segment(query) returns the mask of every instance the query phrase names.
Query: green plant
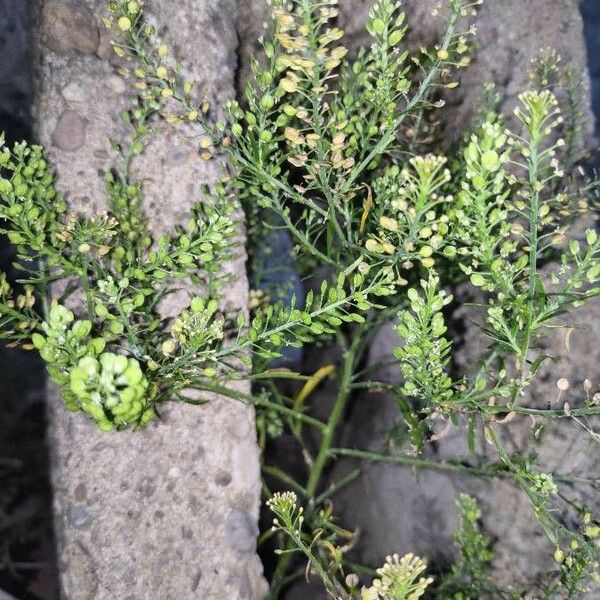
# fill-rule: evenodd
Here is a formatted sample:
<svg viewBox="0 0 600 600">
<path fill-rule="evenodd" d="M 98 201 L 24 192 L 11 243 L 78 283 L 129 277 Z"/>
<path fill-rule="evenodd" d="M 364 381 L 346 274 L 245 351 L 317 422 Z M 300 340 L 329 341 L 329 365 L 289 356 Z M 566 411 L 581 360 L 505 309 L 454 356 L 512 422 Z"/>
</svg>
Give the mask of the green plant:
<svg viewBox="0 0 600 600">
<path fill-rule="evenodd" d="M 439 44 L 411 55 L 403 47 L 405 16 L 396 2 L 380 0 L 369 10 L 367 28 L 373 44 L 350 60 L 335 21 L 338 11 L 334 0 L 271 0 L 271 35 L 262 41 L 264 60 L 254 59 L 244 102 L 229 102 L 226 120 L 214 120 L 208 102 L 196 100 L 193 83 L 183 80 L 154 28 L 145 22 L 140 2 L 112 0 L 106 24 L 120 31 L 114 50 L 131 64 L 120 72 L 139 90 L 138 104 L 125 116 L 132 130 L 130 145 L 121 148 L 124 163 L 107 178 L 107 214 L 89 218 L 69 212 L 39 147 L 19 144 L 0 153 L 3 230 L 17 248 L 22 290 L 14 292 L 4 276 L 0 280 L 0 332 L 9 343 L 39 350 L 69 409 L 85 411 L 103 429 L 145 426 L 167 399 L 197 402 L 188 391 L 217 392 L 255 405 L 262 447 L 285 429 L 300 442 L 307 476 L 298 482 L 275 466 L 264 464 L 264 489 L 278 521 L 260 540 L 277 535 L 282 545 L 272 582 L 272 599 L 305 570 L 293 568 L 292 553 L 300 552 L 333 598 L 419 598 L 425 591 L 457 599 L 505 593 L 490 587 L 487 576 L 491 558 L 488 539 L 476 529 L 480 511 L 471 499 L 461 499 L 460 557 L 446 581 L 432 586 L 420 558 L 392 556 L 369 587 L 362 588 L 346 556 L 353 538 L 332 516 L 331 498 L 358 477 L 359 470 L 326 485 L 328 465 L 339 455 L 511 480 L 525 495 L 555 551 L 560 573 L 547 592 L 575 597 L 588 573 L 595 574 L 600 551 L 591 517 L 561 488 L 569 476 L 542 472 L 532 458 L 507 452 L 499 425 L 522 413 L 543 421 L 587 419 L 599 414 L 598 397 L 587 394 L 578 407 L 540 408 L 528 405 L 526 392 L 547 357 L 535 352 L 547 329 L 561 325 L 560 316 L 600 293 L 600 242 L 593 227 L 580 237 L 568 230 L 582 200 L 592 209 L 598 183 L 564 173 L 576 165 L 581 112 L 573 73 L 566 75 L 548 54 L 536 65 L 531 90 L 521 93 L 511 129 L 494 109 L 486 110 L 448 157 L 436 154 L 435 136 L 423 132 L 456 84 L 457 70 L 468 65 L 472 30 L 463 30 L 461 18 L 482 2 L 449 0 L 447 28 Z M 205 193 L 185 226 L 154 240 L 143 211 L 143 185 L 131 175 L 132 158 L 143 152 L 156 119 L 199 126 L 202 135 L 199 152 L 207 160 L 225 154 L 232 174 Z M 220 310 L 221 266 L 232 254 L 235 208 L 241 200 L 249 222 L 250 242 L 274 227 L 283 227 L 293 240 L 295 265 L 304 278 L 320 273 L 323 281 L 303 302 L 282 303 L 259 291 L 250 318 Z M 336 447 L 339 429 L 348 406 L 363 389 L 387 391 L 398 404 L 398 419 L 409 435 L 403 448 L 379 452 Z M 471 285 L 485 313 L 481 324 L 488 342 L 475 373 L 455 373 L 453 347 L 447 324 L 452 309 L 452 286 Z M 420 456 L 439 418 L 450 428 L 465 424 L 473 456 L 477 426 L 497 452 L 494 461 L 440 462 Z M 394 354 L 405 380 L 400 385 L 383 382 L 361 368 L 375 329 L 396 317 L 399 344 Z M 282 348 L 334 341 L 342 353 L 338 364 L 308 376 L 268 367 Z M 306 399 L 323 378 L 334 375 L 338 382 L 332 408 L 324 422 L 312 416 Z M 158 307 L 184 281 L 205 284 L 206 296 L 191 298 L 186 309 L 165 318 Z M 229 389 L 226 381 L 251 376 L 256 384 L 252 396 Z M 276 383 L 279 378 L 304 381 L 304 387 L 290 398 Z M 567 526 L 557 515 L 574 506 L 583 516 L 579 526 Z M 557 84 L 565 85 L 565 107 L 558 106 Z M 272 494 L 274 486 L 294 489 L 294 493 Z"/>
<path fill-rule="evenodd" d="M 458 600 L 476 599 L 484 593 L 495 593 L 498 597 L 502 595 L 501 591 L 489 584 L 488 578 L 494 556 L 491 550 L 492 542 L 490 538 L 480 532 L 479 524 L 482 514 L 476 500 L 463 493 L 458 500 L 459 516 L 459 522 L 455 532 L 455 543 L 459 550 L 459 555 L 448 576 L 441 583 L 438 590 L 441 595 Z"/>
</svg>

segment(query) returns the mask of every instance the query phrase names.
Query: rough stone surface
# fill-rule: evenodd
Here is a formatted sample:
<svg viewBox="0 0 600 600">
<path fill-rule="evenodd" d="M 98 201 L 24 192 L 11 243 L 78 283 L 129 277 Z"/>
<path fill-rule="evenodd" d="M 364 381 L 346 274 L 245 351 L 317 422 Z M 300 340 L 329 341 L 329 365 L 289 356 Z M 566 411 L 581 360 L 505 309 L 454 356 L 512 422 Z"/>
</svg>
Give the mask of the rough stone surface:
<svg viewBox="0 0 600 600">
<path fill-rule="evenodd" d="M 265 593 L 262 568 L 255 552 L 260 489 L 259 467 L 252 408 L 219 397 L 202 407 L 175 405 L 163 408 L 163 418 L 139 433 L 100 433 L 82 414 L 67 414 L 55 390 L 49 390 L 50 435 L 58 554 L 63 596 L 71 600 L 195 598 L 259 600 Z M 64 20 L 73 3 L 47 2 L 40 4 L 39 78 L 36 113 L 38 137 L 49 149 L 50 158 L 58 172 L 58 186 L 66 192 L 73 207 L 87 213 L 102 210 L 104 194 L 102 175 L 115 161 L 108 139 L 122 139 L 126 131 L 119 114 L 131 102 L 127 86 L 106 59 L 95 56 L 98 24 L 106 4 L 104 0 L 79 1 L 72 21 Z M 217 103 L 233 94 L 236 36 L 233 20 L 235 0 L 167 3 L 156 0 L 147 2 L 149 13 L 161 26 L 161 33 L 190 73 Z M 156 233 L 183 221 L 191 204 L 198 199 L 199 184 L 216 179 L 220 168 L 200 161 L 192 145 L 177 132 L 168 129 L 135 165 L 146 181 L 147 212 Z M 231 268 L 234 276 L 224 298 L 228 308 L 246 307 L 247 285 L 242 251 Z M 61 15 L 61 24 L 51 21 L 47 14 Z M 60 28 L 67 22 L 68 37 Z"/>
<path fill-rule="evenodd" d="M 366 466 L 354 488 L 337 498 L 336 508 L 345 521 L 361 529 L 356 558 L 371 564 L 381 563 L 386 553 L 414 551 L 430 557 L 442 565 L 451 561 L 454 553 L 452 531 L 456 521 L 455 501 L 461 491 L 475 495 L 482 505 L 484 529 L 495 541 L 495 577 L 504 585 L 509 572 L 511 584 L 527 586 L 534 579 L 553 569 L 552 547 L 538 525 L 527 498 L 508 481 L 487 481 L 467 476 L 422 470 L 416 473 L 409 467 L 379 463 Z M 599 386 L 598 364 L 600 352 L 597 341 L 600 330 L 600 302 L 596 300 L 563 320 L 574 327 L 566 344 L 565 329 L 549 336 L 541 346 L 541 351 L 556 359 L 541 369 L 538 379 L 521 403 L 542 408 L 560 408 L 566 401 L 573 407 L 581 406 L 584 396 L 583 380 L 590 378 L 594 392 Z M 598 471 L 597 443 L 574 421 L 565 420 L 548 424 L 539 440 L 533 434 L 536 423 L 528 417 L 520 417 L 495 429 L 508 450 L 537 455 L 541 468 L 574 477 L 593 477 Z M 395 404 L 383 395 L 373 394 L 360 397 L 354 407 L 342 445 L 380 451 L 391 424 L 400 422 Z M 467 325 L 457 357 L 460 365 L 467 372 L 475 367 L 485 347 L 482 333 L 470 320 L 475 318 L 472 308 L 463 307 L 454 318 L 463 320 Z M 438 460 L 451 459 L 473 462 L 466 446 L 466 429 L 461 427 L 426 449 L 424 456 Z M 383 327 L 372 348 L 370 362 L 376 363 L 398 343 L 393 334 L 392 323 Z M 600 509 L 596 493 L 589 486 L 567 483 L 563 491 L 572 498 L 580 500 L 595 510 Z M 479 434 L 476 446 L 477 455 L 493 461 L 497 460 L 495 451 Z M 570 389 L 559 397 L 556 382 L 561 376 L 570 379 Z M 357 465 L 350 461 L 341 461 L 334 476 L 339 477 Z M 399 380 L 399 373 L 387 371 L 382 380 Z M 475 298 L 462 295 L 461 301 L 474 302 Z"/>
<path fill-rule="evenodd" d="M 552 331 L 544 338 L 535 341 L 536 353 L 552 357 L 540 370 L 536 379 L 522 403 L 532 407 L 561 409 L 566 401 L 573 408 L 581 406 L 587 396 L 593 395 L 600 387 L 600 374 L 598 368 L 600 349 L 597 342 L 600 331 L 600 300 L 594 299 L 583 307 L 559 318 L 558 322 L 569 327 Z M 483 483 L 467 480 L 467 490 L 480 496 L 485 512 L 484 523 L 490 534 L 502 541 L 496 545 L 496 575 L 510 567 L 516 583 L 523 582 L 552 569 L 551 546 L 532 517 L 531 508 L 526 498 L 506 482 L 498 482 L 491 488 Z M 524 455 L 535 454 L 542 469 L 572 477 L 595 477 L 598 471 L 597 439 L 593 439 L 584 429 L 584 422 L 564 419 L 548 423 L 538 438 L 534 439 L 533 432 L 540 423 L 529 417 L 519 416 L 508 423 L 497 427 L 497 432 L 510 453 L 517 451 Z M 463 345 L 457 356 L 461 368 L 468 373 L 475 365 L 485 343 L 483 333 L 466 319 L 467 326 L 463 338 Z M 563 492 L 569 497 L 587 506 L 596 514 L 600 509 L 597 494 L 590 486 L 576 483 L 563 483 Z M 442 456 L 467 456 L 466 448 L 460 446 L 457 434 L 440 443 L 438 451 Z M 477 453 L 494 457 L 494 450 L 479 436 Z M 567 392 L 559 392 L 556 383 L 561 377 L 570 381 Z M 558 271 L 558 264 L 548 264 L 540 272 L 547 279 L 551 271 Z M 585 421 L 588 427 L 597 428 L 598 418 Z M 574 516 L 564 512 L 562 517 L 567 524 Z M 591 391 L 586 391 L 583 384 L 587 378 L 591 384 Z M 467 309 L 463 306 L 456 318 L 464 317 Z M 459 289 L 465 302 L 473 301 Z M 600 594 L 600 587 L 595 586 L 593 593 Z M 501 494 L 502 502 L 498 503 L 496 494 Z"/>
<path fill-rule="evenodd" d="M 58 54 L 66 55 L 72 52 L 91 55 L 95 53 L 99 44 L 99 35 L 97 23 L 94 14 L 83 2 L 66 2 L 59 0 L 53 0 L 44 3 L 41 24 L 44 30 L 44 36 L 43 41 L 47 48 Z"/>
</svg>

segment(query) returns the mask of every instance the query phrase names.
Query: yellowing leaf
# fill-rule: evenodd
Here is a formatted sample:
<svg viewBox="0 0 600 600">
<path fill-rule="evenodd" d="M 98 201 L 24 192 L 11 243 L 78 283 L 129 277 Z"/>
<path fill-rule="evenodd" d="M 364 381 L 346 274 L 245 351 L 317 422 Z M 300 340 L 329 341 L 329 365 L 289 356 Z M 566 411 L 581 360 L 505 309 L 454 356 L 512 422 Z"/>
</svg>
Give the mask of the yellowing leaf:
<svg viewBox="0 0 600 600">
<path fill-rule="evenodd" d="M 306 382 L 294 399 L 294 410 L 301 409 L 305 401 L 321 382 L 332 373 L 336 370 L 334 365 L 327 365 L 317 370 Z"/>
<path fill-rule="evenodd" d="M 359 229 L 360 233 L 363 233 L 369 213 L 373 205 L 372 191 L 370 187 L 366 184 L 363 185 L 367 188 L 367 197 L 364 204 L 363 213 L 361 217 L 360 225 Z"/>
</svg>

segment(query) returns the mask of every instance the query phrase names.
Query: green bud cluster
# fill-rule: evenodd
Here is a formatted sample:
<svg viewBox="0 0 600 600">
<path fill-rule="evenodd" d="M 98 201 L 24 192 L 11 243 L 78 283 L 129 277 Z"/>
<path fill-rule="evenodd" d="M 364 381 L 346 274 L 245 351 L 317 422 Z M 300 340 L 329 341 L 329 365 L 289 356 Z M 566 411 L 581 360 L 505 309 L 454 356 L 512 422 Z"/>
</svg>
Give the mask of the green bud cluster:
<svg viewBox="0 0 600 600">
<path fill-rule="evenodd" d="M 63 395 L 68 410 L 78 410 L 79 406 L 73 397 L 67 390 L 69 382 L 69 371 L 74 362 L 86 356 L 98 356 L 104 349 L 106 343 L 104 339 L 90 337 L 92 322 L 88 320 L 75 320 L 74 313 L 58 303 L 53 303 L 49 313 L 48 320 L 41 323 L 40 330 L 32 334 L 32 343 L 39 352 L 40 356 L 47 364 L 47 370 L 53 381 L 65 391 Z"/>
<path fill-rule="evenodd" d="M 410 304 L 410 310 L 401 311 L 399 315 L 400 322 L 397 328 L 397 333 L 403 341 L 403 345 L 395 349 L 394 354 L 400 362 L 400 367 L 405 378 L 403 389 L 404 394 L 420 403 L 427 410 L 438 409 L 442 412 L 448 408 L 454 395 L 453 382 L 447 372 L 450 356 L 451 344 L 444 336 L 447 330 L 441 310 L 452 301 L 452 296 L 439 289 L 439 277 L 430 272 L 428 280 L 421 280 L 421 294 L 416 288 L 410 288 L 407 293 Z M 434 406 L 426 406 L 433 401 Z"/>
<path fill-rule="evenodd" d="M 515 276 L 527 265 L 527 256 L 523 255 L 517 260 L 513 260 L 517 245 L 511 233 L 513 224 L 508 217 L 507 195 L 509 191 L 505 166 L 509 159 L 508 138 L 499 121 L 485 121 L 479 130 L 472 134 L 464 151 L 465 176 L 461 184 L 454 216 L 458 225 L 453 230 L 457 243 L 459 256 L 469 256 L 469 261 L 459 263 L 460 267 L 470 279 L 472 284 L 487 291 L 497 291 L 505 295 L 510 294 Z"/>
<path fill-rule="evenodd" d="M 133 424 L 140 426 L 145 425 L 155 414 L 150 402 L 149 383 L 145 377 L 137 360 L 105 351 L 97 357 L 85 355 L 69 372 L 69 387 L 80 408 L 93 419 L 101 430 L 106 431 Z"/>
<path fill-rule="evenodd" d="M 377 254 L 386 254 L 402 258 L 402 266 L 404 270 L 412 268 L 416 260 L 428 269 L 435 265 L 434 254 L 448 253 L 446 248 L 449 218 L 445 207 L 454 200 L 454 196 L 446 192 L 451 176 L 444 157 L 433 155 L 413 156 L 406 167 L 402 169 L 395 165 L 386 170 L 384 174 L 374 181 L 373 188 L 375 195 L 373 218 L 368 221 L 373 224 L 369 229 L 365 246 L 368 251 Z"/>
<path fill-rule="evenodd" d="M 19 256 L 26 259 L 50 255 L 53 249 L 63 248 L 64 242 L 62 235 L 65 227 L 61 218 L 67 208 L 65 201 L 54 187 L 54 177 L 47 164 L 41 146 L 29 146 L 23 142 L 15 145 L 12 151 L 4 146 L 4 136 L 0 132 L 0 195 L 4 201 L 0 206 L 0 217 L 7 225 L 0 229 L 18 249 Z"/>
</svg>

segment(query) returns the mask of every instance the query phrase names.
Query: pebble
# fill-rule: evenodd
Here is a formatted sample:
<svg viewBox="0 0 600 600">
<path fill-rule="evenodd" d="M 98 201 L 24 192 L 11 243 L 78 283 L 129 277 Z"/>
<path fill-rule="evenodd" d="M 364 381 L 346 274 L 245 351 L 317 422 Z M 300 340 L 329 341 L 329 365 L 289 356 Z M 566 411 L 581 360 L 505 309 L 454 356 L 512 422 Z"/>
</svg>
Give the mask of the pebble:
<svg viewBox="0 0 600 600">
<path fill-rule="evenodd" d="M 86 139 L 86 124 L 82 117 L 74 110 L 65 110 L 60 116 L 52 135 L 52 144 L 56 147 L 66 152 L 74 152 L 81 148 L 85 143 Z"/>
<path fill-rule="evenodd" d="M 78 504 L 70 507 L 68 514 L 68 518 L 71 524 L 76 528 L 81 529 L 85 527 L 89 524 L 91 520 L 91 516 L 87 508 L 84 504 Z"/>
<path fill-rule="evenodd" d="M 108 84 L 110 88 L 114 93 L 119 94 L 124 94 L 127 90 L 127 86 L 124 80 L 120 76 L 112 75 L 108 80 Z"/>
</svg>

